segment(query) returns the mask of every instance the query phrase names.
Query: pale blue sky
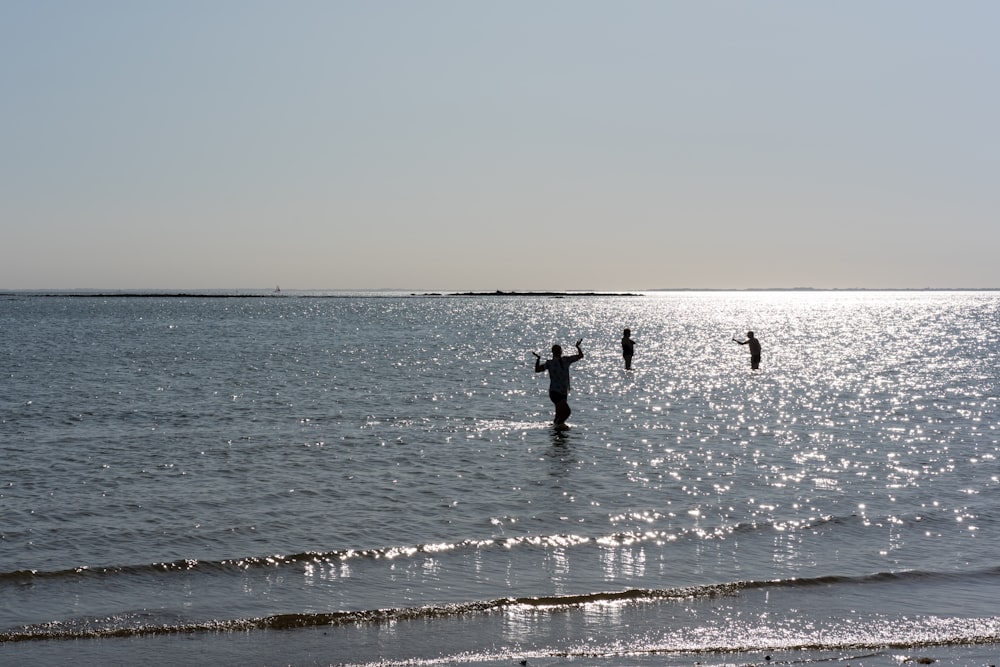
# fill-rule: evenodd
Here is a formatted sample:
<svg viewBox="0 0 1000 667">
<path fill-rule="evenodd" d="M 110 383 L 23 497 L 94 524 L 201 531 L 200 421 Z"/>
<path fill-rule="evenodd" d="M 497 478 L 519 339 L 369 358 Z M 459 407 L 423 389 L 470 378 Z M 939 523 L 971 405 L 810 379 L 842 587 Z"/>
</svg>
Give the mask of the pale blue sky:
<svg viewBox="0 0 1000 667">
<path fill-rule="evenodd" d="M 0 0 L 0 217 L 0 289 L 109 288 L 457 289 L 644 289 L 678 287 L 1000 287 L 1000 39 L 1000 1 L 864 1 L 498 1 Z"/>
</svg>

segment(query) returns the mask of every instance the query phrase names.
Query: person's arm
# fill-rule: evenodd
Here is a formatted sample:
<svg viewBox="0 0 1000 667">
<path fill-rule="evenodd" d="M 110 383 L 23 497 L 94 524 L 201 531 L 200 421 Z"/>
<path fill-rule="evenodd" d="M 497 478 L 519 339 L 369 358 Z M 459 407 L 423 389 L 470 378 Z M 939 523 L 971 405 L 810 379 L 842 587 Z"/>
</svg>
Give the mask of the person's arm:
<svg viewBox="0 0 1000 667">
<path fill-rule="evenodd" d="M 545 366 L 541 362 L 541 358 L 538 353 L 532 352 L 535 357 L 535 367 L 534 369 L 536 373 L 541 372 L 545 370 Z"/>
<path fill-rule="evenodd" d="M 744 345 L 748 343 L 750 339 L 743 341 L 738 340 L 734 338 L 732 340 L 737 343 L 741 345 Z"/>
<path fill-rule="evenodd" d="M 582 339 L 579 339 L 575 344 L 575 346 L 578 352 L 578 355 L 576 355 L 578 359 L 581 359 L 585 356 L 581 347 Z"/>
</svg>

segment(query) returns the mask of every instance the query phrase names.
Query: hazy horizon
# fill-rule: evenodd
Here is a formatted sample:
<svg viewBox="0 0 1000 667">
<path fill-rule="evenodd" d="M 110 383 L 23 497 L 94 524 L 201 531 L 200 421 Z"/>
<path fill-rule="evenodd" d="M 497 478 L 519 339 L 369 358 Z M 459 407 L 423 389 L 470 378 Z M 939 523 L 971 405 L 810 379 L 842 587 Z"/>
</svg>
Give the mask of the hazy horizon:
<svg viewBox="0 0 1000 667">
<path fill-rule="evenodd" d="M 930 287 L 828 287 L 824 288 L 806 287 L 687 287 L 641 288 L 613 290 L 584 288 L 551 289 L 543 288 L 501 289 L 435 288 L 408 288 L 392 287 L 370 288 L 291 288 L 257 287 L 227 288 L 203 287 L 181 288 L 139 288 L 91 287 L 0 289 L 0 293 L 27 293 L 58 294 L 63 293 L 112 294 L 136 294 L 171 295 L 239 293 L 243 292 L 263 295 L 272 294 L 337 293 L 371 293 L 396 292 L 420 295 L 446 294 L 451 295 L 493 295 L 598 294 L 639 294 L 657 292 L 918 292 L 955 292 L 1000 291 L 1000 287 Z"/>
</svg>

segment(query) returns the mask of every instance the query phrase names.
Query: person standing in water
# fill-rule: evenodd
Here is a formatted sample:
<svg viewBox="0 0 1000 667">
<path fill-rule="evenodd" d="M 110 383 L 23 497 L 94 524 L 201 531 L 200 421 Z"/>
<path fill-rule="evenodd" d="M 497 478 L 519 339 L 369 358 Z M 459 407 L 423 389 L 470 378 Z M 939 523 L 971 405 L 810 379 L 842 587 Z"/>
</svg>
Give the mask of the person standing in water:
<svg viewBox="0 0 1000 667">
<path fill-rule="evenodd" d="M 633 356 L 634 354 L 634 346 L 635 342 L 631 339 L 631 333 L 629 328 L 624 329 L 624 330 L 621 342 L 622 348 L 622 352 L 625 364 L 625 369 L 630 371 Z"/>
<path fill-rule="evenodd" d="M 747 331 L 747 340 L 741 341 L 733 338 L 733 341 L 741 345 L 749 345 L 751 356 L 751 366 L 752 370 L 758 370 L 761 359 L 761 345 L 759 341 L 755 336 L 753 331 Z"/>
<path fill-rule="evenodd" d="M 570 389 L 570 381 L 569 366 L 584 357 L 581 346 L 582 338 L 575 343 L 577 354 L 571 356 L 563 357 L 561 345 L 552 345 L 552 352 L 553 358 L 542 363 L 539 353 L 532 352 L 536 358 L 534 372 L 548 371 L 550 380 L 549 393 L 550 398 L 555 406 L 555 413 L 554 422 L 557 428 L 568 428 L 565 424 L 571 413 L 571 409 L 568 404 L 568 393 Z"/>
</svg>

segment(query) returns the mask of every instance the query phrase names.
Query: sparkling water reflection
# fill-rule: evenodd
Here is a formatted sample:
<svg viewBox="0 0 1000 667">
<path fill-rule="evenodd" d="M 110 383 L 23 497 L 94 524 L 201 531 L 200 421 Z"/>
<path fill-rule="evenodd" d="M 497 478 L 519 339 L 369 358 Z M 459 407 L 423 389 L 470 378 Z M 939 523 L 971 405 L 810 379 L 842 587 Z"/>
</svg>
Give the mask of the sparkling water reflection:
<svg viewBox="0 0 1000 667">
<path fill-rule="evenodd" d="M 113 630 L 156 622 L 179 628 L 288 615 L 321 621 L 331 613 L 383 614 L 377 641 L 400 660 L 463 650 L 484 656 L 484 642 L 541 651 L 597 648 L 776 645 L 883 637 L 907 614 L 911 639 L 966 631 L 997 616 L 997 454 L 998 342 L 992 338 L 1000 312 L 997 293 L 679 293 L 587 298 L 488 297 L 281 299 L 30 299 L 5 303 L 2 325 L 7 377 L 3 405 L 0 558 L 9 608 L 0 612 L 0 632 L 51 632 L 51 622 Z M 532 372 L 532 354 L 583 337 L 586 359 L 573 367 L 572 431 L 553 432 L 545 377 Z M 753 329 L 764 345 L 761 370 L 751 372 L 747 350 L 731 340 Z M 450 628 L 439 647 L 405 623 L 413 618 Z M 624 371 L 619 340 L 626 326 L 637 343 L 632 371 Z M 384 655 L 342 638 L 356 663 Z M 335 636 L 364 638 L 370 633 L 351 629 Z"/>
</svg>

